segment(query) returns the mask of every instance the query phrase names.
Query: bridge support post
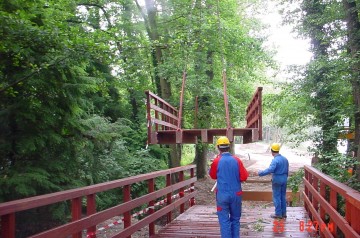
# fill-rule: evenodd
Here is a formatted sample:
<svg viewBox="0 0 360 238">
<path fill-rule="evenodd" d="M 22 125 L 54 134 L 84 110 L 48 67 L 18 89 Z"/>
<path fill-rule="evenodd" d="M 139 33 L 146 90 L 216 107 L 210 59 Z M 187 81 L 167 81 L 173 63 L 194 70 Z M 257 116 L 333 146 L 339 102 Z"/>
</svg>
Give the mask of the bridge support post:
<svg viewBox="0 0 360 238">
<path fill-rule="evenodd" d="M 171 181 L 172 179 L 171 174 L 168 174 L 166 177 L 166 187 L 171 186 L 172 182 Z M 166 202 L 168 206 L 169 205 L 172 203 L 172 194 L 170 193 L 167 194 L 167 198 Z M 172 220 L 172 213 L 171 210 L 168 214 L 167 212 L 167 223 L 170 223 Z"/>
<path fill-rule="evenodd" d="M 89 216 L 96 213 L 96 205 L 95 194 L 89 194 L 91 195 L 87 195 L 87 216 Z M 88 237 L 92 238 L 96 238 L 96 226 L 92 226 L 87 229 L 87 233 Z"/>
<path fill-rule="evenodd" d="M 131 200 L 131 196 L 130 185 L 125 185 L 123 188 L 123 201 L 126 202 L 130 201 Z M 130 211 L 126 211 L 128 212 L 125 212 L 123 216 L 124 216 L 124 228 L 127 228 L 131 226 L 131 215 Z M 129 238 L 132 236 L 128 237 Z"/>
<path fill-rule="evenodd" d="M 80 219 L 81 217 L 81 198 L 79 197 L 72 199 L 72 203 L 71 201 L 72 207 L 72 221 L 75 221 Z M 81 238 L 81 232 L 79 232 L 77 233 L 72 235 L 72 238 Z"/>
<path fill-rule="evenodd" d="M 16 214 L 13 213 L 9 214 L 1 216 L 1 235 L 2 237 L 15 238 L 15 215 Z"/>
<path fill-rule="evenodd" d="M 182 172 L 179 172 L 179 182 L 180 182 L 184 181 L 184 171 L 180 171 Z M 184 197 L 184 189 L 182 186 L 179 191 L 179 196 L 180 198 Z M 185 208 L 184 204 L 181 204 L 180 207 L 180 213 L 184 213 L 185 209 Z"/>
<path fill-rule="evenodd" d="M 155 191 L 155 180 L 153 179 L 149 179 L 148 182 L 148 193 L 151 193 Z M 149 225 L 149 237 L 155 235 L 155 223 L 153 222 L 152 221 Z M 154 209 L 155 201 L 153 200 L 149 202 L 149 208 L 150 206 L 148 213 L 150 215 L 154 213 Z"/>
</svg>

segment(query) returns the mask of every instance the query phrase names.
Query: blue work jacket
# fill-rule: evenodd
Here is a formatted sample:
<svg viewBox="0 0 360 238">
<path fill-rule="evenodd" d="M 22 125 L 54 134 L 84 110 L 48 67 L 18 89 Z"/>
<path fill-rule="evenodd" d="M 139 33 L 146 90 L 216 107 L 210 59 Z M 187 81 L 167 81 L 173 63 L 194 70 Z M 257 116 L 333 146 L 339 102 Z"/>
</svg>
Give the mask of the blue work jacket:
<svg viewBox="0 0 360 238">
<path fill-rule="evenodd" d="M 259 172 L 259 176 L 264 176 L 270 174 L 272 174 L 272 182 L 275 183 L 281 183 L 286 182 L 288 176 L 289 170 L 289 163 L 286 157 L 285 157 L 280 154 L 276 154 L 278 155 L 275 155 L 270 165 L 267 169 L 264 170 Z"/>
</svg>

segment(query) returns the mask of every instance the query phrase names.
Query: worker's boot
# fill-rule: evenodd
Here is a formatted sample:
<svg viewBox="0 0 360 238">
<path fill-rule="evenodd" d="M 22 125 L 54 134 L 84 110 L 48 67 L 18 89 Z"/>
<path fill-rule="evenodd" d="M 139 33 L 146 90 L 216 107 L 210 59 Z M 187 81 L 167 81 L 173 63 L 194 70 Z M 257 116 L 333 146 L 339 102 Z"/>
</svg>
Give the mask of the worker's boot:
<svg viewBox="0 0 360 238">
<path fill-rule="evenodd" d="M 284 218 L 280 215 L 281 216 L 274 214 L 273 214 L 269 217 L 276 219 L 281 219 Z"/>
</svg>

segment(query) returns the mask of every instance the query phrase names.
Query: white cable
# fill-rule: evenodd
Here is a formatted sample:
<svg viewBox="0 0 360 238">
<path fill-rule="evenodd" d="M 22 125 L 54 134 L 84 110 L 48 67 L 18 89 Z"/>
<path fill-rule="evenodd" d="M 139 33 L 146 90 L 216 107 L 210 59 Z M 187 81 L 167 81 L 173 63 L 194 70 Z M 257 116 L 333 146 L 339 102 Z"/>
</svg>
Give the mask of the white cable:
<svg viewBox="0 0 360 238">
<path fill-rule="evenodd" d="M 215 189 L 217 185 L 217 180 L 211 190 L 212 193 Z"/>
</svg>

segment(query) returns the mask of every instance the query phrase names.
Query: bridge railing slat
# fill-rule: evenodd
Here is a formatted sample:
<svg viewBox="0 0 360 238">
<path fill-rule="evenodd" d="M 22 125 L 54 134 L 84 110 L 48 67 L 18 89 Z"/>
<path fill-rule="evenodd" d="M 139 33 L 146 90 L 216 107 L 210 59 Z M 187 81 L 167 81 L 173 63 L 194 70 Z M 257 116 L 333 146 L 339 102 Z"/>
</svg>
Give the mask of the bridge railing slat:
<svg viewBox="0 0 360 238">
<path fill-rule="evenodd" d="M 323 237 L 337 237 L 337 231 L 339 228 L 346 238 L 360 238 L 360 224 L 358 221 L 360 214 L 360 193 L 353 189 L 335 180 L 312 167 L 305 165 L 305 175 L 303 179 L 305 187 L 304 195 L 305 207 L 311 220 L 316 221 L 319 226 L 321 226 L 318 230 L 322 238 Z M 339 196 L 345 199 L 345 214 L 343 217 L 339 212 L 338 196 Z M 329 216 L 329 220 L 326 219 L 326 215 Z"/>
</svg>

